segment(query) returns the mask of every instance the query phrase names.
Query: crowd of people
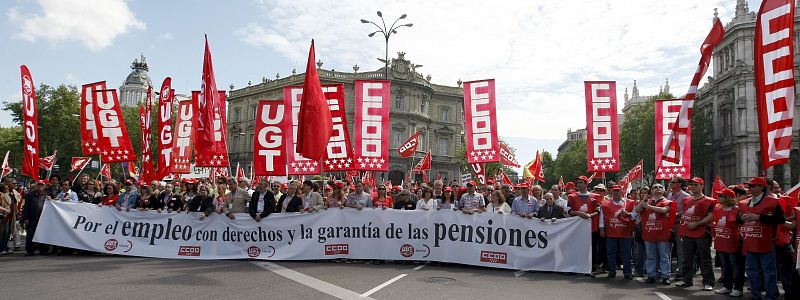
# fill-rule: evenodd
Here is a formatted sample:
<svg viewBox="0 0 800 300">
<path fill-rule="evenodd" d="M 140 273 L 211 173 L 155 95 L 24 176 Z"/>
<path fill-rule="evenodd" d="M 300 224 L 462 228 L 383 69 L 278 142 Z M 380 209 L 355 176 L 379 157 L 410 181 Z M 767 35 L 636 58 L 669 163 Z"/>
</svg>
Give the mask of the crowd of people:
<svg viewBox="0 0 800 300">
<path fill-rule="evenodd" d="M 506 214 L 544 222 L 569 217 L 577 217 L 591 221 L 592 275 L 605 272 L 613 280 L 621 267 L 624 280 L 642 277 L 644 282 L 670 285 L 672 279 L 678 287 L 691 287 L 699 268 L 701 289 L 735 297 L 742 296 L 745 280 L 749 278 L 752 299 L 760 299 L 763 291 L 768 299 L 777 299 L 779 280 L 788 300 L 800 295 L 795 291 L 800 285 L 796 264 L 795 208 L 799 199 L 784 194 L 779 183 L 761 177 L 721 190 L 715 198 L 704 195 L 705 184 L 702 178 L 683 179 L 675 176 L 666 188 L 658 183 L 628 190 L 609 181 L 610 191 L 602 182 L 589 190 L 589 179 L 582 175 L 564 186 L 554 185 L 548 189 L 525 182 L 514 185 L 478 184 L 471 180 L 463 186 L 453 183 L 446 185 L 440 179 L 430 183 L 393 185 L 389 182 L 377 185 L 371 182 L 317 181 L 259 182 L 251 187 L 249 180 L 220 177 L 213 179 L 187 179 L 168 183 L 156 181 L 140 183 L 130 180 L 100 182 L 81 175 L 74 183 L 52 175 L 47 181 L 38 181 L 26 187 L 18 186 L 15 178 L 7 178 L 0 186 L 0 255 L 12 254 L 21 245 L 20 236 L 24 230 L 26 255 L 47 254 L 53 250 L 68 254 L 71 249 L 37 245 L 32 241 L 45 201 L 81 202 L 113 207 L 120 211 L 147 210 L 170 213 L 197 212 L 201 220 L 215 212 L 234 219 L 237 213 L 247 214 L 258 223 L 273 213 L 312 213 L 332 209 L 456 210 L 465 214 L 486 213 Z M 722 278 L 715 280 L 714 264 L 722 266 Z M 719 281 L 723 287 L 714 290 Z"/>
</svg>

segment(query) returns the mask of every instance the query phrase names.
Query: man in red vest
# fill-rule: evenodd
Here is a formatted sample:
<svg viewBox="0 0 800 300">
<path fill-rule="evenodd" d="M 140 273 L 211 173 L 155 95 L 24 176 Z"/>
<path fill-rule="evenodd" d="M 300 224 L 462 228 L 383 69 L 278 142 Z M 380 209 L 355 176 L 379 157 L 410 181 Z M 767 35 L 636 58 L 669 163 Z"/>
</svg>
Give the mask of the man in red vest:
<svg viewBox="0 0 800 300">
<path fill-rule="evenodd" d="M 795 264 L 793 260 L 794 254 L 794 250 L 791 244 L 791 231 L 795 226 L 795 215 L 794 208 L 797 207 L 798 199 L 788 195 L 780 196 L 778 201 L 779 205 L 784 212 L 786 222 L 779 225 L 776 231 L 776 257 L 779 276 L 784 290 L 784 299 L 795 299 L 796 293 L 793 291 L 796 289 L 791 281 L 792 274 L 795 269 Z M 776 189 L 774 183 L 772 190 L 780 190 L 780 184 Z"/>
<path fill-rule="evenodd" d="M 627 200 L 623 198 L 621 185 L 612 186 L 611 201 L 604 201 L 601 205 L 599 224 L 599 230 L 600 236 L 606 238 L 606 244 L 608 268 L 608 278 L 615 278 L 616 275 L 617 259 L 618 254 L 623 264 L 623 271 L 624 279 L 629 280 L 633 279 L 631 267 L 631 246 L 635 214 L 633 210 L 636 203 L 631 200 Z"/>
<path fill-rule="evenodd" d="M 600 262 L 598 247 L 600 239 L 599 230 L 599 210 L 600 196 L 587 190 L 588 184 L 588 178 L 585 176 L 579 176 L 576 180 L 577 191 L 568 196 L 568 208 L 570 216 L 577 216 L 584 219 L 590 219 L 592 223 L 591 229 L 592 231 L 592 272 L 594 272 Z"/>
<path fill-rule="evenodd" d="M 677 208 L 676 203 L 665 198 L 663 185 L 655 184 L 651 187 L 652 198 L 646 201 L 641 201 L 635 208 L 636 213 L 640 215 L 643 228 L 642 231 L 642 237 L 645 242 L 646 254 L 646 272 L 647 276 L 646 283 L 655 283 L 659 275 L 663 285 L 670 285 L 669 279 L 672 243 L 670 241 L 672 230 Z M 656 273 L 660 270 L 660 274 Z"/>
<path fill-rule="evenodd" d="M 713 219 L 713 210 L 716 203 L 715 199 L 703 195 L 704 180 L 696 176 L 690 180 L 691 197 L 684 198 L 683 211 L 678 232 L 679 238 L 683 239 L 682 247 L 683 260 L 681 268 L 683 281 L 676 283 L 676 286 L 683 287 L 689 287 L 693 285 L 693 275 L 695 271 L 694 265 L 695 257 L 699 257 L 701 274 L 703 283 L 703 290 L 708 291 L 712 291 L 715 282 L 710 248 L 712 239 L 709 230 L 709 225 Z"/>
<path fill-rule="evenodd" d="M 739 213 L 736 196 L 739 194 L 743 195 L 747 192 L 743 189 L 736 191 L 726 188 L 719 192 L 719 204 L 715 206 L 713 214 L 714 218 L 713 224 L 714 232 L 714 246 L 722 264 L 722 269 L 723 287 L 715 291 L 716 294 L 723 294 L 735 297 L 741 297 L 744 283 L 744 256 L 741 255 L 741 249 L 739 227 L 735 221 Z"/>
<path fill-rule="evenodd" d="M 751 299 L 761 299 L 761 292 L 766 290 L 766 299 L 778 299 L 777 277 L 775 247 L 775 238 L 777 226 L 786 222 L 783 211 L 778 204 L 778 200 L 767 193 L 768 181 L 762 177 L 754 177 L 747 184 L 752 196 L 738 203 L 740 213 L 738 220 L 741 225 L 740 229 L 742 236 L 743 250 L 746 254 L 746 263 L 745 270 L 751 284 Z"/>
</svg>

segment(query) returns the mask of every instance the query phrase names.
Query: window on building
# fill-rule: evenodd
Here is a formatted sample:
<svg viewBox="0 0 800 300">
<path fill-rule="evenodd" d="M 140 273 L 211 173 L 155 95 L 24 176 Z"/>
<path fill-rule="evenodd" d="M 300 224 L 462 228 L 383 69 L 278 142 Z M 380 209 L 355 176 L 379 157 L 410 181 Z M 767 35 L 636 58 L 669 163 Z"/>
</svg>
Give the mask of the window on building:
<svg viewBox="0 0 800 300">
<path fill-rule="evenodd" d="M 231 140 L 231 144 L 230 146 L 231 152 L 235 152 L 233 153 L 239 152 L 239 145 L 240 137 L 238 133 L 234 133 Z"/>
<path fill-rule="evenodd" d="M 237 122 L 241 121 L 241 109 L 239 108 L 235 108 L 234 111 L 234 116 L 233 118 L 235 122 Z"/>
<path fill-rule="evenodd" d="M 449 109 L 447 108 L 442 108 L 440 111 L 439 117 L 439 121 L 442 122 L 449 122 Z"/>
<path fill-rule="evenodd" d="M 404 99 L 403 95 L 397 95 L 395 98 L 395 106 L 394 104 L 395 109 L 402 110 L 404 109 Z"/>
<path fill-rule="evenodd" d="M 393 130 L 392 132 L 393 137 L 391 143 L 391 148 L 398 148 L 402 145 L 403 141 L 403 131 L 397 130 Z"/>
<path fill-rule="evenodd" d="M 247 143 L 248 143 L 246 148 L 247 150 L 252 152 L 253 151 L 254 143 L 254 134 L 252 133 L 250 133 L 248 139 Z"/>
<path fill-rule="evenodd" d="M 425 100 L 421 100 L 420 103 L 420 110 L 422 114 L 423 112 L 423 114 L 427 112 L 426 109 L 426 102 Z"/>
<path fill-rule="evenodd" d="M 450 155 L 450 138 L 448 137 L 439 137 L 438 142 L 439 155 L 448 156 Z"/>
<path fill-rule="evenodd" d="M 257 107 L 256 105 L 252 105 L 250 109 L 250 119 L 253 120 L 256 118 L 257 112 Z"/>
</svg>

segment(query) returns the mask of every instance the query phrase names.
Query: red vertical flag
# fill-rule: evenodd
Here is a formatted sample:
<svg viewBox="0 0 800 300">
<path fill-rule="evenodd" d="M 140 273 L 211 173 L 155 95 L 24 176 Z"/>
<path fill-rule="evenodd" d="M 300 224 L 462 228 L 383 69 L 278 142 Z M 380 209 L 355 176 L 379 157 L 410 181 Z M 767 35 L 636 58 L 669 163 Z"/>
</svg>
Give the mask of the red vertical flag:
<svg viewBox="0 0 800 300">
<path fill-rule="evenodd" d="M 464 82 L 464 103 L 467 155 L 468 163 L 475 163 L 496 162 L 500 161 L 499 154 L 498 137 L 496 113 L 495 83 L 494 79 Z"/>
<path fill-rule="evenodd" d="M 480 184 L 486 184 L 486 175 L 484 165 L 481 163 L 475 163 L 473 164 L 469 164 L 472 170 L 476 175 Z"/>
<path fill-rule="evenodd" d="M 689 178 L 691 174 L 691 151 L 689 151 L 691 143 L 691 107 L 685 114 L 681 115 L 680 111 L 685 103 L 694 100 L 680 99 L 674 99 L 670 100 L 655 100 L 655 161 L 661 163 L 656 165 L 656 180 L 668 180 L 675 176 L 681 176 L 684 178 Z M 682 134 L 675 136 L 675 139 L 681 140 L 680 143 L 673 143 L 673 145 L 677 145 L 681 144 L 685 145 L 684 149 L 678 161 L 662 159 L 665 155 L 661 151 L 675 152 L 679 150 L 673 147 L 665 147 L 670 133 L 674 123 L 682 123 L 681 127 L 685 129 Z M 666 156 L 671 157 L 676 153 L 668 153 Z M 683 116 L 689 116 L 689 118 L 683 118 Z"/>
<path fill-rule="evenodd" d="M 101 175 L 107 179 L 111 180 L 111 176 L 110 163 L 104 163 L 102 167 L 101 166 L 100 175 Z M 129 163 L 130 166 L 133 163 Z"/>
<path fill-rule="evenodd" d="M 81 141 L 83 154 L 88 155 L 99 154 L 100 150 L 98 144 L 98 133 L 95 120 L 96 116 L 95 117 L 93 106 L 95 105 L 94 92 L 98 90 L 106 90 L 106 81 L 102 81 L 83 85 L 81 93 L 81 111 L 80 115 L 81 133 Z"/>
<path fill-rule="evenodd" d="M 287 146 L 291 147 L 291 143 L 287 145 L 284 130 L 286 130 L 285 105 L 282 100 L 260 100 L 258 105 L 255 128 L 256 136 L 253 141 L 254 145 L 253 152 L 254 157 L 253 164 L 254 175 L 283 176 L 287 174 L 286 164 L 287 156 Z"/>
<path fill-rule="evenodd" d="M 29 70 L 26 65 L 21 65 L 22 106 L 24 136 L 23 143 L 24 147 L 22 167 L 22 175 L 26 175 L 35 180 L 39 180 L 39 170 L 38 166 L 39 162 L 38 141 L 38 113 L 35 92 L 35 87 Z"/>
<path fill-rule="evenodd" d="M 756 23 L 754 43 L 754 61 L 756 98 L 760 140 L 762 166 L 765 170 L 771 166 L 788 163 L 790 155 L 795 102 L 794 57 L 794 1 L 786 0 L 764 0 L 761 4 Z"/>
<path fill-rule="evenodd" d="M 413 172 L 416 173 L 421 173 L 423 172 L 431 169 L 431 153 L 429 150 L 428 152 L 424 158 L 413 168 Z"/>
<path fill-rule="evenodd" d="M 586 116 L 587 132 L 588 172 L 614 172 L 619 171 L 619 145 L 616 90 L 616 83 L 613 81 L 585 81 Z"/>
<path fill-rule="evenodd" d="M 193 148 L 195 137 L 193 124 L 196 113 L 192 104 L 196 101 L 190 100 L 178 102 L 178 110 L 176 114 L 175 135 L 172 146 L 172 162 L 170 172 L 174 174 L 185 174 L 190 172 L 189 168 L 191 163 Z M 192 99 L 199 97 L 199 91 L 192 91 Z"/>
<path fill-rule="evenodd" d="M 115 162 L 136 161 L 137 157 L 132 147 L 131 143 L 121 111 L 116 89 L 110 89 L 108 90 L 97 90 L 93 92 L 95 103 L 93 110 L 96 117 L 95 122 L 98 134 L 98 145 L 102 159 L 106 163 Z"/>
<path fill-rule="evenodd" d="M 160 90 L 158 108 L 159 106 L 158 133 L 158 165 L 155 178 L 160 180 L 168 176 L 170 173 L 172 161 L 172 141 L 173 137 L 172 122 L 172 111 L 174 95 L 174 90 L 171 89 L 171 77 L 166 77 L 163 82 Z"/>
<path fill-rule="evenodd" d="M 331 117 L 331 122 L 333 131 L 326 148 L 326 154 L 324 157 L 324 170 L 328 172 L 340 171 L 354 169 L 355 166 L 353 149 L 350 141 L 350 136 L 345 109 L 344 88 L 343 84 L 338 84 L 334 85 L 325 85 L 322 87 L 326 101 L 330 111 Z"/>
<path fill-rule="evenodd" d="M 217 90 L 213 67 L 212 59 L 207 38 L 206 38 L 201 91 L 196 103 L 198 113 L 196 117 L 195 131 L 197 135 L 197 140 L 199 147 L 196 147 L 196 165 L 207 167 L 219 167 L 228 166 L 228 160 L 225 129 L 225 119 L 224 117 L 225 101 L 219 97 L 221 93 Z"/>
<path fill-rule="evenodd" d="M 385 80 L 375 81 L 366 81 L 356 80 L 355 85 L 356 93 L 355 102 L 355 153 L 357 166 L 360 170 L 381 171 L 388 171 L 389 161 L 388 153 L 390 118 L 390 82 Z"/>
<path fill-rule="evenodd" d="M 156 180 L 156 176 L 153 165 L 152 157 L 151 144 L 150 146 L 152 127 L 151 121 L 152 101 L 152 87 L 148 87 L 145 103 L 140 107 L 140 118 L 142 162 L 142 173 L 140 176 L 140 180 L 146 182 Z"/>
<path fill-rule="evenodd" d="M 327 145 L 332 133 L 331 113 L 325 99 L 315 65 L 314 41 L 312 41 L 310 48 L 304 82 L 303 95 L 299 113 L 297 152 L 307 158 L 318 161 L 325 155 Z"/>
</svg>

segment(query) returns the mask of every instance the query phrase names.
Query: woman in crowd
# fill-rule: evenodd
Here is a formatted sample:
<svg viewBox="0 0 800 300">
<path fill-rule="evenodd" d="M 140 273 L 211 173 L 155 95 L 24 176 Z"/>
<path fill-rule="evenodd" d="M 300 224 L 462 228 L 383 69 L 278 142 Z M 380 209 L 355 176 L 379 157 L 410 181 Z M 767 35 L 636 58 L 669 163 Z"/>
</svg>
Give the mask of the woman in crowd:
<svg viewBox="0 0 800 300">
<path fill-rule="evenodd" d="M 437 207 L 437 200 L 433 196 L 433 190 L 429 188 L 419 188 L 424 190 L 422 192 L 422 197 L 418 201 L 416 205 L 416 210 L 430 210 Z"/>
<path fill-rule="evenodd" d="M 85 188 L 81 189 L 78 195 L 80 202 L 96 204 L 99 203 L 99 198 L 103 196 L 98 190 L 96 181 L 90 179 L 86 184 Z"/>
<path fill-rule="evenodd" d="M 543 188 L 539 185 L 535 185 L 531 187 L 531 195 L 533 196 L 534 200 L 538 202 L 539 206 L 541 206 L 544 204 L 543 193 Z"/>
<path fill-rule="evenodd" d="M 229 198 L 232 194 L 228 192 L 228 183 L 224 180 L 219 180 L 217 183 L 216 193 L 218 194 L 214 195 L 214 206 L 216 212 L 222 214 L 224 210 L 225 204 Z"/>
<path fill-rule="evenodd" d="M 498 213 L 499 214 L 508 214 L 511 212 L 511 208 L 509 206 L 506 202 L 504 197 L 500 191 L 497 190 L 490 193 L 489 198 L 489 204 L 485 207 L 485 211 Z"/>
<path fill-rule="evenodd" d="M 275 211 L 279 213 L 290 212 L 300 212 L 303 203 L 302 198 L 298 193 L 298 186 L 299 182 L 295 181 L 291 181 L 288 185 L 287 192 L 279 198 L 278 206 Z"/>
<path fill-rule="evenodd" d="M 453 191 L 451 187 L 448 186 L 443 189 L 442 198 L 440 202 L 441 203 L 438 203 L 437 209 L 455 210 L 456 206 L 456 199 L 455 199 Z"/>
<path fill-rule="evenodd" d="M 8 242 L 10 238 L 13 226 L 12 225 L 13 211 L 11 197 L 10 199 L 8 186 L 4 184 L 0 184 L 0 255 L 4 255 L 9 254 L 9 252 L 13 253 L 13 250 L 8 248 Z"/>
<path fill-rule="evenodd" d="M 185 201 L 184 203 L 183 196 L 178 192 L 172 191 L 173 188 L 171 184 L 168 184 L 165 191 L 171 191 L 168 197 L 166 201 L 165 205 L 169 213 L 174 211 L 178 212 L 183 210 L 185 206 Z"/>
<path fill-rule="evenodd" d="M 199 220 L 202 220 L 209 215 L 214 212 L 214 208 L 213 199 L 210 195 L 210 189 L 208 185 L 200 185 L 198 188 L 198 194 L 190 199 L 187 203 L 187 212 L 201 212 L 203 213 Z"/>
<path fill-rule="evenodd" d="M 169 204 L 172 199 L 172 197 L 174 193 L 174 186 L 170 183 L 169 183 L 164 186 L 163 191 L 161 191 L 157 197 L 159 202 L 162 204 L 162 209 L 166 208 L 169 211 L 176 210 L 172 207 L 169 207 Z"/>
<path fill-rule="evenodd" d="M 151 209 L 159 210 L 163 209 L 164 205 L 160 201 L 158 197 L 153 193 L 153 186 L 146 184 L 142 184 L 140 188 L 140 192 L 141 196 L 140 197 L 139 209 L 143 211 Z"/>
<path fill-rule="evenodd" d="M 103 188 L 103 196 L 100 197 L 99 206 L 114 206 L 117 202 L 119 195 L 119 190 L 114 184 L 110 183 L 106 183 Z"/>
<path fill-rule="evenodd" d="M 736 220 L 739 213 L 738 203 L 735 191 L 729 188 L 726 188 L 719 192 L 718 199 L 719 204 L 714 208 L 713 213 L 714 247 L 722 263 L 722 273 L 723 287 L 715 291 L 716 294 L 723 294 L 735 297 L 739 297 L 743 295 L 743 291 L 745 267 L 745 259 L 741 254 L 742 250 L 739 229 L 739 225 Z M 741 194 L 743 195 L 747 193 L 741 188 Z"/>
<path fill-rule="evenodd" d="M 185 206 L 189 204 L 188 203 L 191 199 L 197 195 L 198 195 L 198 182 L 194 179 L 188 179 L 184 184 L 184 188 L 181 189 L 181 195 Z"/>
<path fill-rule="evenodd" d="M 418 200 L 423 198 L 423 188 L 421 187 L 416 187 L 418 188 L 414 188 L 413 191 L 415 197 L 412 197 L 412 200 L 413 198 L 415 202 Z"/>
<path fill-rule="evenodd" d="M 386 193 L 386 185 L 381 185 L 377 187 L 377 194 L 373 201 L 373 207 L 382 209 L 393 208 L 394 204 L 393 198 Z"/>
<path fill-rule="evenodd" d="M 332 189 L 330 195 L 326 199 L 326 208 L 343 208 L 346 200 L 343 190 L 344 184 L 343 182 L 337 182 L 329 181 L 328 184 Z"/>
</svg>

